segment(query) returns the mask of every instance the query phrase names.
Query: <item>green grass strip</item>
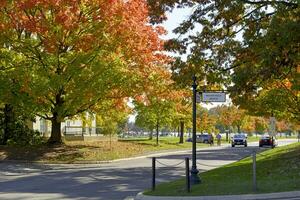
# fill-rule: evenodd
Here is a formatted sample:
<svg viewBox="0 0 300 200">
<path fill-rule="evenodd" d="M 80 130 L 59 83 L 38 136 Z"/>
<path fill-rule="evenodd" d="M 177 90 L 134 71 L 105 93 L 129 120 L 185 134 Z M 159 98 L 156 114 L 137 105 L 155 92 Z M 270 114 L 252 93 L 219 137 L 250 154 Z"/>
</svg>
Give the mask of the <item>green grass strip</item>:
<svg viewBox="0 0 300 200">
<path fill-rule="evenodd" d="M 198 196 L 221 195 L 248 194 L 254 193 L 252 190 L 252 158 L 249 157 L 234 163 L 215 169 L 202 173 L 201 176 L 202 183 L 197 185 L 192 186 L 192 190 L 189 194 L 185 190 L 185 180 L 184 178 L 174 181 L 157 185 L 156 190 L 154 191 L 147 191 L 143 193 L 147 195 L 170 196 Z M 268 150 L 257 155 L 257 181 L 258 189 L 256 193 L 264 193 L 300 190 L 300 143 L 295 143 L 286 146 Z"/>
</svg>

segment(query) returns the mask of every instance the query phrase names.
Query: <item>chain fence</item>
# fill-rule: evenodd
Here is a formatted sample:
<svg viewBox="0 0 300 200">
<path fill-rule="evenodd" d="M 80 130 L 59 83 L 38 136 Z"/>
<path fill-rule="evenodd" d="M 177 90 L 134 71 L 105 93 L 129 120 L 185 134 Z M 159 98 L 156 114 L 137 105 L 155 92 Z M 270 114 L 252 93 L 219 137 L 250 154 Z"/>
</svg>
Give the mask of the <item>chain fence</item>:
<svg viewBox="0 0 300 200">
<path fill-rule="evenodd" d="M 185 187 L 187 192 L 190 192 L 190 187 L 191 189 L 190 182 L 190 175 L 189 162 L 190 162 L 188 157 L 187 157 L 182 161 L 175 163 L 176 164 L 165 163 L 160 160 L 159 161 L 156 157 L 152 157 L 152 191 L 154 191 L 156 186 L 156 175 L 157 177 L 156 168 L 156 163 L 164 167 L 171 168 L 175 168 L 184 163 L 185 163 L 185 172 L 186 182 Z M 164 175 L 164 173 L 159 173 L 162 175 Z M 169 172 L 168 173 L 169 175 Z"/>
<path fill-rule="evenodd" d="M 169 165 L 170 164 L 166 164 L 162 162 L 157 159 L 156 158 L 156 162 L 165 167 L 176 167 L 180 165 L 185 162 L 184 160 L 179 162 L 180 163 Z"/>
</svg>

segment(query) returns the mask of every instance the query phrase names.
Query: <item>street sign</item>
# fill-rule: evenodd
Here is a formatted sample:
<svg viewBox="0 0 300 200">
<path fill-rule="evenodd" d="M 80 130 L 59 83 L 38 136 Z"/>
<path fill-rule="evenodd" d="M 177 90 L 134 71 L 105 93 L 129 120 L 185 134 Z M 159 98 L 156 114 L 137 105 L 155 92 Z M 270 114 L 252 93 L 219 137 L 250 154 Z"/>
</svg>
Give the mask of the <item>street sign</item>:
<svg viewBox="0 0 300 200">
<path fill-rule="evenodd" d="M 226 94 L 223 92 L 203 92 L 202 97 L 203 100 L 201 101 L 206 102 L 225 102 L 226 100 Z"/>
</svg>

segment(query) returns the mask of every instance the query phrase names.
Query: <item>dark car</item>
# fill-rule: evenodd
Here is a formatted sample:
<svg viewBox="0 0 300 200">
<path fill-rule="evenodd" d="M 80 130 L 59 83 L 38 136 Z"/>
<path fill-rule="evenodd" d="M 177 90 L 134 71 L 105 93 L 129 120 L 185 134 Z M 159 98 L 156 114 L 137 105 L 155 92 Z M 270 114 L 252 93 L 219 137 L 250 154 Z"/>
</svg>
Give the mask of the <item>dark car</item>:
<svg viewBox="0 0 300 200">
<path fill-rule="evenodd" d="M 276 138 L 273 136 L 265 135 L 261 137 L 259 141 L 259 147 L 268 146 L 272 147 L 273 148 L 278 145 Z"/>
<path fill-rule="evenodd" d="M 243 146 L 247 147 L 247 136 L 243 134 L 237 134 L 233 136 L 231 142 L 231 146 L 234 147 L 236 146 L 234 145 L 245 145 Z"/>
</svg>

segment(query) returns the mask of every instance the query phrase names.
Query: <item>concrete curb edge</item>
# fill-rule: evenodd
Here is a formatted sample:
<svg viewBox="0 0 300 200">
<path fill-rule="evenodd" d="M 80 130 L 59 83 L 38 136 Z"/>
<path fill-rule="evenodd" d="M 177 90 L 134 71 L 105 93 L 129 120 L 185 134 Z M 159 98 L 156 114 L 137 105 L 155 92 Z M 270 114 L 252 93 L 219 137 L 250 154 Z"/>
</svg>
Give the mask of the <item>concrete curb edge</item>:
<svg viewBox="0 0 300 200">
<path fill-rule="evenodd" d="M 159 196 L 153 196 L 145 195 L 141 192 L 136 195 L 135 200 L 221 200 L 219 199 L 226 200 L 270 200 L 275 199 L 273 200 L 292 198 L 300 198 L 300 191 L 294 191 L 290 192 L 271 193 L 257 194 L 252 194 L 234 195 L 214 196 L 200 196 L 186 197 L 182 196 L 178 197 L 170 196 L 163 196 L 165 197 Z"/>
</svg>

